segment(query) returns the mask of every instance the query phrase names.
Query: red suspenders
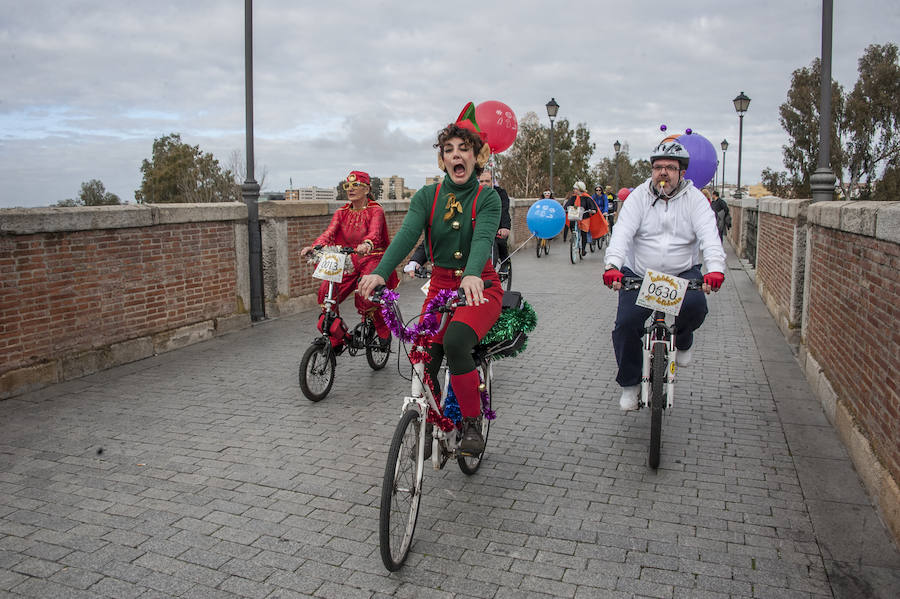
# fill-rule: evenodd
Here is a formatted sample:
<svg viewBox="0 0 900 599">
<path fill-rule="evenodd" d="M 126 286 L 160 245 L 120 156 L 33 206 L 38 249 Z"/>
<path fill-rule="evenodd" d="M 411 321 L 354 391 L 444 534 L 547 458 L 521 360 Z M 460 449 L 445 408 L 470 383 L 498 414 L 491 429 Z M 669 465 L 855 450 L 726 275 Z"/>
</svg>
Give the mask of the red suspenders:
<svg viewBox="0 0 900 599">
<path fill-rule="evenodd" d="M 427 234 L 429 250 L 429 257 L 432 262 L 434 262 L 431 231 L 433 226 L 434 217 L 437 201 L 441 187 L 440 181 L 437 185 L 433 201 L 431 212 L 428 223 Z M 474 227 L 476 219 L 476 210 L 477 200 L 483 187 L 480 183 L 479 187 L 473 200 L 472 207 L 471 218 L 474 232 Z"/>
</svg>

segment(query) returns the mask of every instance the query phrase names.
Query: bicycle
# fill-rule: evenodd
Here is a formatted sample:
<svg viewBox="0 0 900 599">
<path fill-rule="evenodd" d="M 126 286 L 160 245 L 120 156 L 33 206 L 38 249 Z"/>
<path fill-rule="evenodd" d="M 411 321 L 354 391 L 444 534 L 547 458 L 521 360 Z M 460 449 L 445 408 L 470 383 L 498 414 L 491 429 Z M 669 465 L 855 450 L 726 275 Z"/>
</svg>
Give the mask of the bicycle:
<svg viewBox="0 0 900 599">
<path fill-rule="evenodd" d="M 643 339 L 643 355 L 640 396 L 637 408 L 650 407 L 651 415 L 649 462 L 650 467 L 656 469 L 660 461 L 661 435 L 663 411 L 673 407 L 676 366 L 675 361 L 676 355 L 674 323 L 666 322 L 667 314 L 678 315 L 685 290 L 702 289 L 703 279 L 688 280 L 668 275 L 661 275 L 648 270 L 649 284 L 643 289 L 644 277 L 623 277 L 621 290 L 639 290 L 638 303 L 645 292 L 662 300 L 657 305 L 667 308 L 654 310 L 646 327 Z"/>
<path fill-rule="evenodd" d="M 511 289 L 512 275 L 512 271 L 511 254 L 505 260 L 499 260 L 499 250 L 498 245 L 501 240 L 496 236 L 491 248 L 491 254 L 490 258 L 503 288 L 508 291 Z"/>
<path fill-rule="evenodd" d="M 328 280 L 328 289 L 324 301 L 324 307 L 317 324 L 320 334 L 305 351 L 300 361 L 298 374 L 300 387 L 305 397 L 314 402 L 320 401 L 328 395 L 334 383 L 336 367 L 336 357 L 346 352 L 351 356 L 355 356 L 364 351 L 370 368 L 377 371 L 386 367 L 390 354 L 390 336 L 387 343 L 383 345 L 378 337 L 372 317 L 368 314 L 350 333 L 336 309 L 338 303 L 335 297 L 335 283 L 341 280 L 346 269 L 335 263 L 335 267 L 340 268 L 339 272 L 322 275 L 312 274 L 316 278 Z M 355 253 L 355 249 L 350 247 L 334 248 L 314 246 L 314 259 L 317 263 L 324 259 L 329 259 L 328 254 L 341 254 L 345 256 L 345 263 L 350 263 L 349 255 Z"/>
<path fill-rule="evenodd" d="M 581 249 L 583 233 L 578 226 L 585 212 L 584 208 L 576 206 L 569 206 L 567 212 L 570 237 L 570 242 L 569 255 L 571 263 L 575 264 L 582 259 Z"/>
<path fill-rule="evenodd" d="M 404 398 L 400 418 L 392 437 L 383 478 L 379 515 L 379 541 L 382 560 L 387 570 L 396 571 L 402 566 L 409 552 L 416 524 L 421 498 L 426 455 L 425 442 L 431 442 L 430 459 L 435 470 L 441 470 L 451 458 L 455 458 L 461 471 L 467 475 L 474 475 L 481 465 L 484 451 L 476 455 L 463 454 L 459 448 L 461 433 L 454 419 L 459 415 L 454 396 L 448 395 L 450 373 L 445 371 L 443 392 L 437 400 L 425 370 L 424 356 L 431 336 L 442 328 L 454 309 L 466 302 L 462 291 L 443 290 L 427 305 L 421 325 L 394 333 L 404 342 L 412 341 L 412 350 L 408 354 L 413 370 L 410 395 Z M 499 356 L 513 355 L 523 348 L 527 331 L 521 331 L 511 340 L 476 345 L 472 353 L 482 383 L 480 387 L 482 408 L 481 433 L 487 444 L 491 422 L 495 417 L 493 410 L 493 375 L 492 360 Z M 395 301 L 397 295 L 378 288 L 375 294 L 394 316 L 392 320 L 402 327 L 403 320 Z M 504 307 L 508 304 L 507 297 L 518 298 L 518 306 L 523 305 L 520 294 L 514 292 L 504 294 Z"/>
<path fill-rule="evenodd" d="M 536 245 L 536 252 L 538 260 L 541 257 L 542 251 L 544 255 L 548 255 L 549 251 L 550 239 L 538 238 L 537 237 L 538 241 Z"/>
</svg>

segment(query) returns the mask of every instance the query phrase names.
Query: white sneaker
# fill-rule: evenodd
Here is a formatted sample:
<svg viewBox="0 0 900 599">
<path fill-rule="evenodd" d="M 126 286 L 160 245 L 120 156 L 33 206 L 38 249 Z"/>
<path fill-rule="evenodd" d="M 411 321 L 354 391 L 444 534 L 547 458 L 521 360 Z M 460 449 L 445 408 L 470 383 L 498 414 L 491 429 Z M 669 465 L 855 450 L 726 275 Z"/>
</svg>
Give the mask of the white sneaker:
<svg viewBox="0 0 900 599">
<path fill-rule="evenodd" d="M 624 411 L 632 411 L 638 409 L 640 390 L 640 385 L 634 385 L 632 386 L 627 386 L 622 388 L 622 394 L 620 398 L 620 409 Z"/>
<path fill-rule="evenodd" d="M 693 345 L 691 348 L 684 350 L 676 350 L 676 365 L 681 367 L 685 367 L 691 364 L 693 357 Z"/>
</svg>

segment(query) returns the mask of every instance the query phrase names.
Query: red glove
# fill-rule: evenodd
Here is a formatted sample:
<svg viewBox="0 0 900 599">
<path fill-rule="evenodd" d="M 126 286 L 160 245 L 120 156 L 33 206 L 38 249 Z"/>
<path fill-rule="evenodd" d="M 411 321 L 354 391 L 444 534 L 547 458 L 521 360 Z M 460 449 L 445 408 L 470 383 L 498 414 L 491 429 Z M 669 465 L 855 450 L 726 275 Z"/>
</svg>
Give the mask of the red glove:
<svg viewBox="0 0 900 599">
<path fill-rule="evenodd" d="M 724 282 L 725 277 L 723 273 L 719 272 L 710 272 L 704 276 L 703 282 L 709 285 L 713 291 L 718 291 Z"/>
<path fill-rule="evenodd" d="M 624 276 L 622 272 L 615 268 L 611 268 L 605 271 L 603 275 L 603 281 L 606 286 L 611 286 L 613 282 L 621 282 Z"/>
</svg>

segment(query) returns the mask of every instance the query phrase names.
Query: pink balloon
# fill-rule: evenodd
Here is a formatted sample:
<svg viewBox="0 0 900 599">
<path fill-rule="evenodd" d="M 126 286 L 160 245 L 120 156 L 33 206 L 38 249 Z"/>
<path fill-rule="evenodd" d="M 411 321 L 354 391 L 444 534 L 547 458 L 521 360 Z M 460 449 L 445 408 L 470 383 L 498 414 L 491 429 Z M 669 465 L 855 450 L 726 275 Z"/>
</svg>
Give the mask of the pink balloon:
<svg viewBox="0 0 900 599">
<path fill-rule="evenodd" d="M 631 191 L 629 188 L 625 188 L 623 187 L 618 191 L 617 196 L 620 201 L 624 201 L 627 198 Z"/>
<path fill-rule="evenodd" d="M 503 152 L 511 146 L 515 140 L 518 128 L 516 116 L 510 107 L 500 101 L 485 101 L 475 107 L 476 119 L 481 130 L 486 134 L 488 143 L 493 154 Z"/>
</svg>

